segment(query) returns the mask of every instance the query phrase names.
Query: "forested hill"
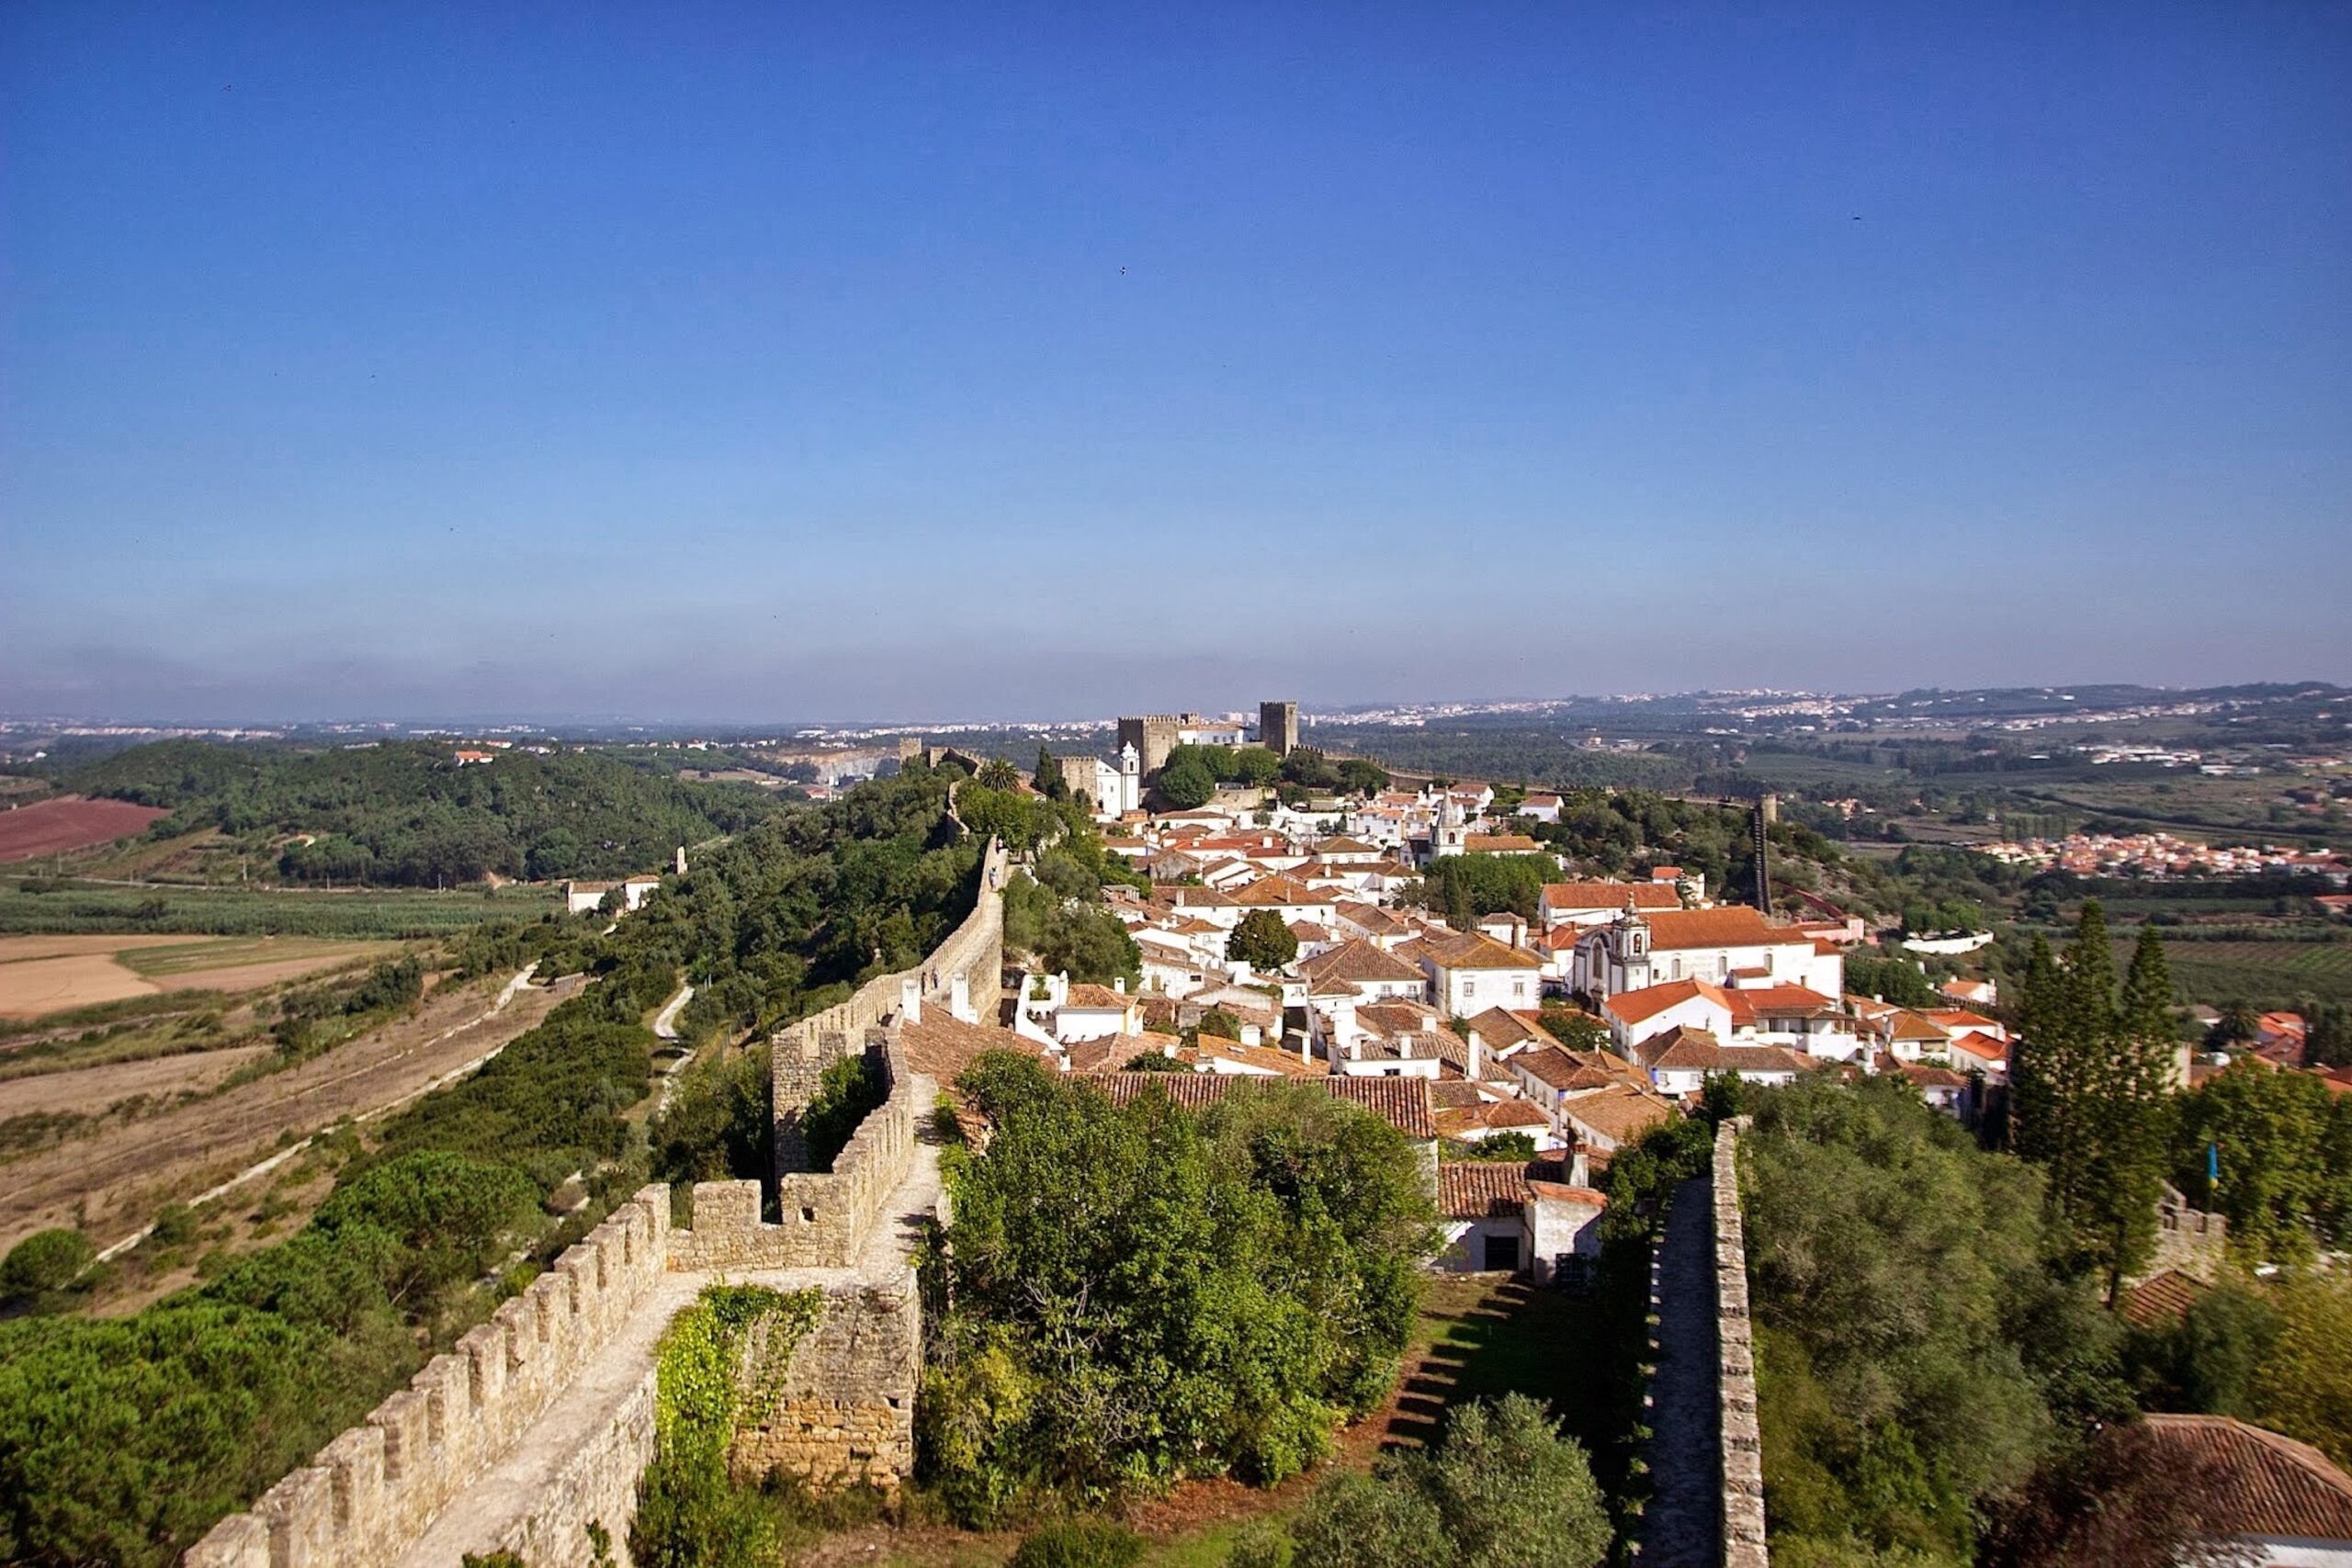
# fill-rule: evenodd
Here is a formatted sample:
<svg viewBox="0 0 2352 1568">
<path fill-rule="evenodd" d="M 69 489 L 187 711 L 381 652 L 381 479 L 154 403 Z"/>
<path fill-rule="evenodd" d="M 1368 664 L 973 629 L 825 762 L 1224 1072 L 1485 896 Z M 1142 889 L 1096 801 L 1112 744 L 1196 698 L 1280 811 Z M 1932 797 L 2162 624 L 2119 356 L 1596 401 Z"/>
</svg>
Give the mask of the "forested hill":
<svg viewBox="0 0 2352 1568">
<path fill-rule="evenodd" d="M 167 808 L 173 814 L 151 830 L 159 837 L 209 828 L 266 851 L 286 880 L 419 886 L 456 885 L 495 874 L 536 878 L 610 876 L 662 867 L 674 848 L 752 826 L 786 808 L 777 796 L 748 784 L 686 783 L 599 751 L 500 751 L 493 761 L 460 766 L 451 745 L 432 741 L 400 741 L 320 750 L 175 740 L 130 749 L 61 774 L 62 788 Z"/>
</svg>

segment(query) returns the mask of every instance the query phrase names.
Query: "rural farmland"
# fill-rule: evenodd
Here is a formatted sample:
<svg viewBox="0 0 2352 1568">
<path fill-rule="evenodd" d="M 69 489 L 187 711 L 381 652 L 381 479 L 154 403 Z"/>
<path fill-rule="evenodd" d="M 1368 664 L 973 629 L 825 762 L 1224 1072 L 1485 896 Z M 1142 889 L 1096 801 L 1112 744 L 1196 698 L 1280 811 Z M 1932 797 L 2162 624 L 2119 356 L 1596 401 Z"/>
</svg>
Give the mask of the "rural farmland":
<svg viewBox="0 0 2352 1568">
<path fill-rule="evenodd" d="M 142 832 L 166 811 L 121 801 L 67 797 L 39 802 L 0 813 L 0 864 L 91 847 Z"/>
<path fill-rule="evenodd" d="M 382 942 L 293 937 L 111 936 L 106 935 L 0 937 L 0 1018 L 22 1019 L 176 990 L 247 991 L 364 960 L 388 950 Z"/>
</svg>

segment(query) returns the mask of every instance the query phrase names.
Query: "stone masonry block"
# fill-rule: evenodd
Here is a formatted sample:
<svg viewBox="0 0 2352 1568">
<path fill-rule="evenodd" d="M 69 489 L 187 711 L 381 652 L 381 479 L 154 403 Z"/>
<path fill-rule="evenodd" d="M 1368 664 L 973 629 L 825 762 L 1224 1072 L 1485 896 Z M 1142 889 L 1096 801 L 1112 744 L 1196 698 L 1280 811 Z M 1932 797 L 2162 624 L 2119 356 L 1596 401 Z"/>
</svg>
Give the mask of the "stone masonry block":
<svg viewBox="0 0 2352 1568">
<path fill-rule="evenodd" d="M 336 1549 L 332 1476 L 324 1468 L 306 1467 L 294 1471 L 257 1499 L 254 1511 L 268 1522 L 273 1568 L 334 1568 L 342 1560 Z"/>
<path fill-rule="evenodd" d="M 183 1568 L 270 1568 L 267 1523 L 251 1514 L 240 1514 L 222 1519 L 182 1556 Z"/>
<path fill-rule="evenodd" d="M 330 1473 L 334 1517 L 339 1530 L 348 1539 L 366 1540 L 374 1536 L 382 1525 L 386 1475 L 386 1439 L 381 1428 L 364 1425 L 345 1430 L 321 1450 L 317 1460 Z"/>
<path fill-rule="evenodd" d="M 366 1419 L 384 1432 L 385 1475 L 388 1484 L 404 1488 L 415 1485 L 430 1467 L 431 1426 L 427 1396 L 411 1388 L 388 1396 Z"/>
<path fill-rule="evenodd" d="M 695 1183 L 693 1193 L 694 1229 L 699 1234 L 706 1228 L 746 1230 L 758 1226 L 760 1216 L 760 1183 L 749 1180 Z"/>
</svg>

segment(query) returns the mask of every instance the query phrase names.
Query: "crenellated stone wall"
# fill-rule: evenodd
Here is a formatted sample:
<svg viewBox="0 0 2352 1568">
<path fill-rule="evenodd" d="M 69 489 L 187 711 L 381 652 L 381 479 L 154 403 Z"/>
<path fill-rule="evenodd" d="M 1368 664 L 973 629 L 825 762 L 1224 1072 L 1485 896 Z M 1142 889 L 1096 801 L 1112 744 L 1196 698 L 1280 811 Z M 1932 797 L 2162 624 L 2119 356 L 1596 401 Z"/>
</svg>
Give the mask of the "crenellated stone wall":
<svg viewBox="0 0 2352 1568">
<path fill-rule="evenodd" d="M 670 1262 L 668 1189 L 650 1186 L 558 1258 L 555 1266 L 428 1364 L 402 1389 L 261 1496 L 249 1512 L 225 1519 L 183 1557 L 194 1568 L 365 1568 L 390 1562 L 443 1509 L 504 1453 L 651 1293 Z"/>
<path fill-rule="evenodd" d="M 699 1183 L 688 1196 L 693 1224 L 673 1229 L 668 1187 L 648 1186 L 557 1260 L 548 1270 L 365 1418 L 183 1554 L 190 1568 L 390 1568 L 462 1492 L 481 1482 L 642 1313 L 674 1310 L 684 1297 L 660 1287 L 665 1274 L 850 1269 L 869 1251 L 890 1198 L 914 1169 L 917 1129 L 929 1111 L 883 1024 L 901 1004 L 909 980 L 925 1000 L 994 1008 L 1001 963 L 1003 845 L 992 840 L 983 856 L 974 910 L 920 969 L 874 979 L 843 1003 L 776 1036 L 778 1108 L 805 1108 L 824 1065 L 859 1044 L 890 1086 L 825 1174 L 807 1171 L 805 1154 L 778 1174 L 778 1223 L 765 1223 L 758 1181 Z M 824 1318 L 793 1358 L 785 1399 L 741 1452 L 747 1467 L 786 1469 L 818 1481 L 866 1478 L 888 1486 L 910 1472 L 913 1389 L 921 1330 L 911 1270 L 886 1257 L 866 1280 L 836 1282 Z M 516 1550 L 537 1568 L 586 1568 L 589 1519 L 609 1531 L 621 1563 L 638 1478 L 653 1453 L 650 1356 L 597 1404 L 598 1423 L 564 1453 L 552 1476 L 468 1551 Z"/>
<path fill-rule="evenodd" d="M 677 1267 L 700 1269 L 850 1267 L 873 1235 L 891 1194 L 905 1181 L 914 1163 L 917 1130 L 928 1108 L 918 1104 L 915 1080 L 886 1031 L 876 1030 L 866 1043 L 865 1055 L 888 1085 L 885 1101 L 868 1115 L 838 1154 L 831 1172 L 791 1171 L 777 1176 L 777 1223 L 763 1221 L 761 1184 L 749 1180 L 698 1184 L 694 1192 L 692 1229 L 676 1233 Z M 780 1036 L 775 1046 L 780 1058 L 800 1050 L 806 1042 Z M 842 1054 L 837 1042 L 830 1047 L 829 1061 Z"/>
<path fill-rule="evenodd" d="M 1724 1568 L 1769 1568 L 1752 1325 L 1736 1166 L 1736 1144 L 1745 1118 L 1720 1123 L 1716 1131 L 1712 1184 L 1722 1456 L 1722 1540 Z"/>
<path fill-rule="evenodd" d="M 859 987 L 848 1000 L 794 1022 L 772 1038 L 772 1113 L 775 1120 L 775 1157 L 779 1173 L 807 1168 L 806 1147 L 796 1113 L 808 1103 L 822 1066 L 855 1041 L 862 1041 L 902 1010 L 910 981 L 925 1006 L 952 1007 L 959 991 L 985 1022 L 994 1022 L 1002 969 L 1002 886 L 1011 862 L 1001 840 L 991 839 L 981 859 L 974 908 L 962 923 L 914 968 L 876 976 Z"/>
<path fill-rule="evenodd" d="M 222 1520 L 182 1558 L 195 1568 L 392 1568 L 456 1498 L 487 1476 L 626 1329 L 649 1346 L 659 1325 L 635 1321 L 649 1312 L 666 1315 L 694 1297 L 691 1278 L 664 1288 L 665 1274 L 734 1276 L 806 1265 L 809 1229 L 762 1223 L 758 1182 L 698 1183 L 689 1195 L 694 1227 L 673 1228 L 669 1188 L 650 1185 L 557 1260 L 553 1267 L 368 1416 L 255 1501 L 252 1510 Z M 825 1314 L 794 1351 L 780 1399 L 740 1449 L 739 1464 L 759 1473 L 778 1466 L 820 1484 L 859 1479 L 891 1487 L 912 1472 L 912 1399 L 920 1365 L 920 1311 L 911 1268 L 890 1259 L 873 1281 L 842 1273 L 828 1289 Z M 602 1371 L 619 1380 L 588 1427 L 571 1436 L 550 1478 L 498 1512 L 499 1522 L 466 1551 L 514 1550 L 537 1568 L 589 1568 L 591 1520 L 606 1529 L 623 1568 L 638 1481 L 654 1453 L 652 1359 Z M 913 1150 L 913 1119 L 886 1116 L 887 1105 L 860 1126 L 861 1159 L 904 1173 Z M 862 1212 L 869 1225 L 888 1189 L 871 1196 L 855 1169 L 831 1177 L 826 1212 L 847 1224 Z M 831 1250 L 857 1252 L 867 1233 L 827 1230 Z"/>
</svg>

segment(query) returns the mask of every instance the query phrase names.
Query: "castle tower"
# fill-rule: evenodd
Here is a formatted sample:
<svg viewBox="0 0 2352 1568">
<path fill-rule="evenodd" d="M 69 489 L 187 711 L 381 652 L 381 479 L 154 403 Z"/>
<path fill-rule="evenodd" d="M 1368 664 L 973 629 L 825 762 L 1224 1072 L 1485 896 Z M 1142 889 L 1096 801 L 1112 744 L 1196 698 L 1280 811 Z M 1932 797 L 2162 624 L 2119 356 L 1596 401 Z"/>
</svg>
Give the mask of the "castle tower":
<svg viewBox="0 0 2352 1568">
<path fill-rule="evenodd" d="M 1299 745 L 1298 708 L 1295 701 L 1261 702 L 1260 708 L 1260 744 L 1278 757 L 1285 755 Z"/>
</svg>

